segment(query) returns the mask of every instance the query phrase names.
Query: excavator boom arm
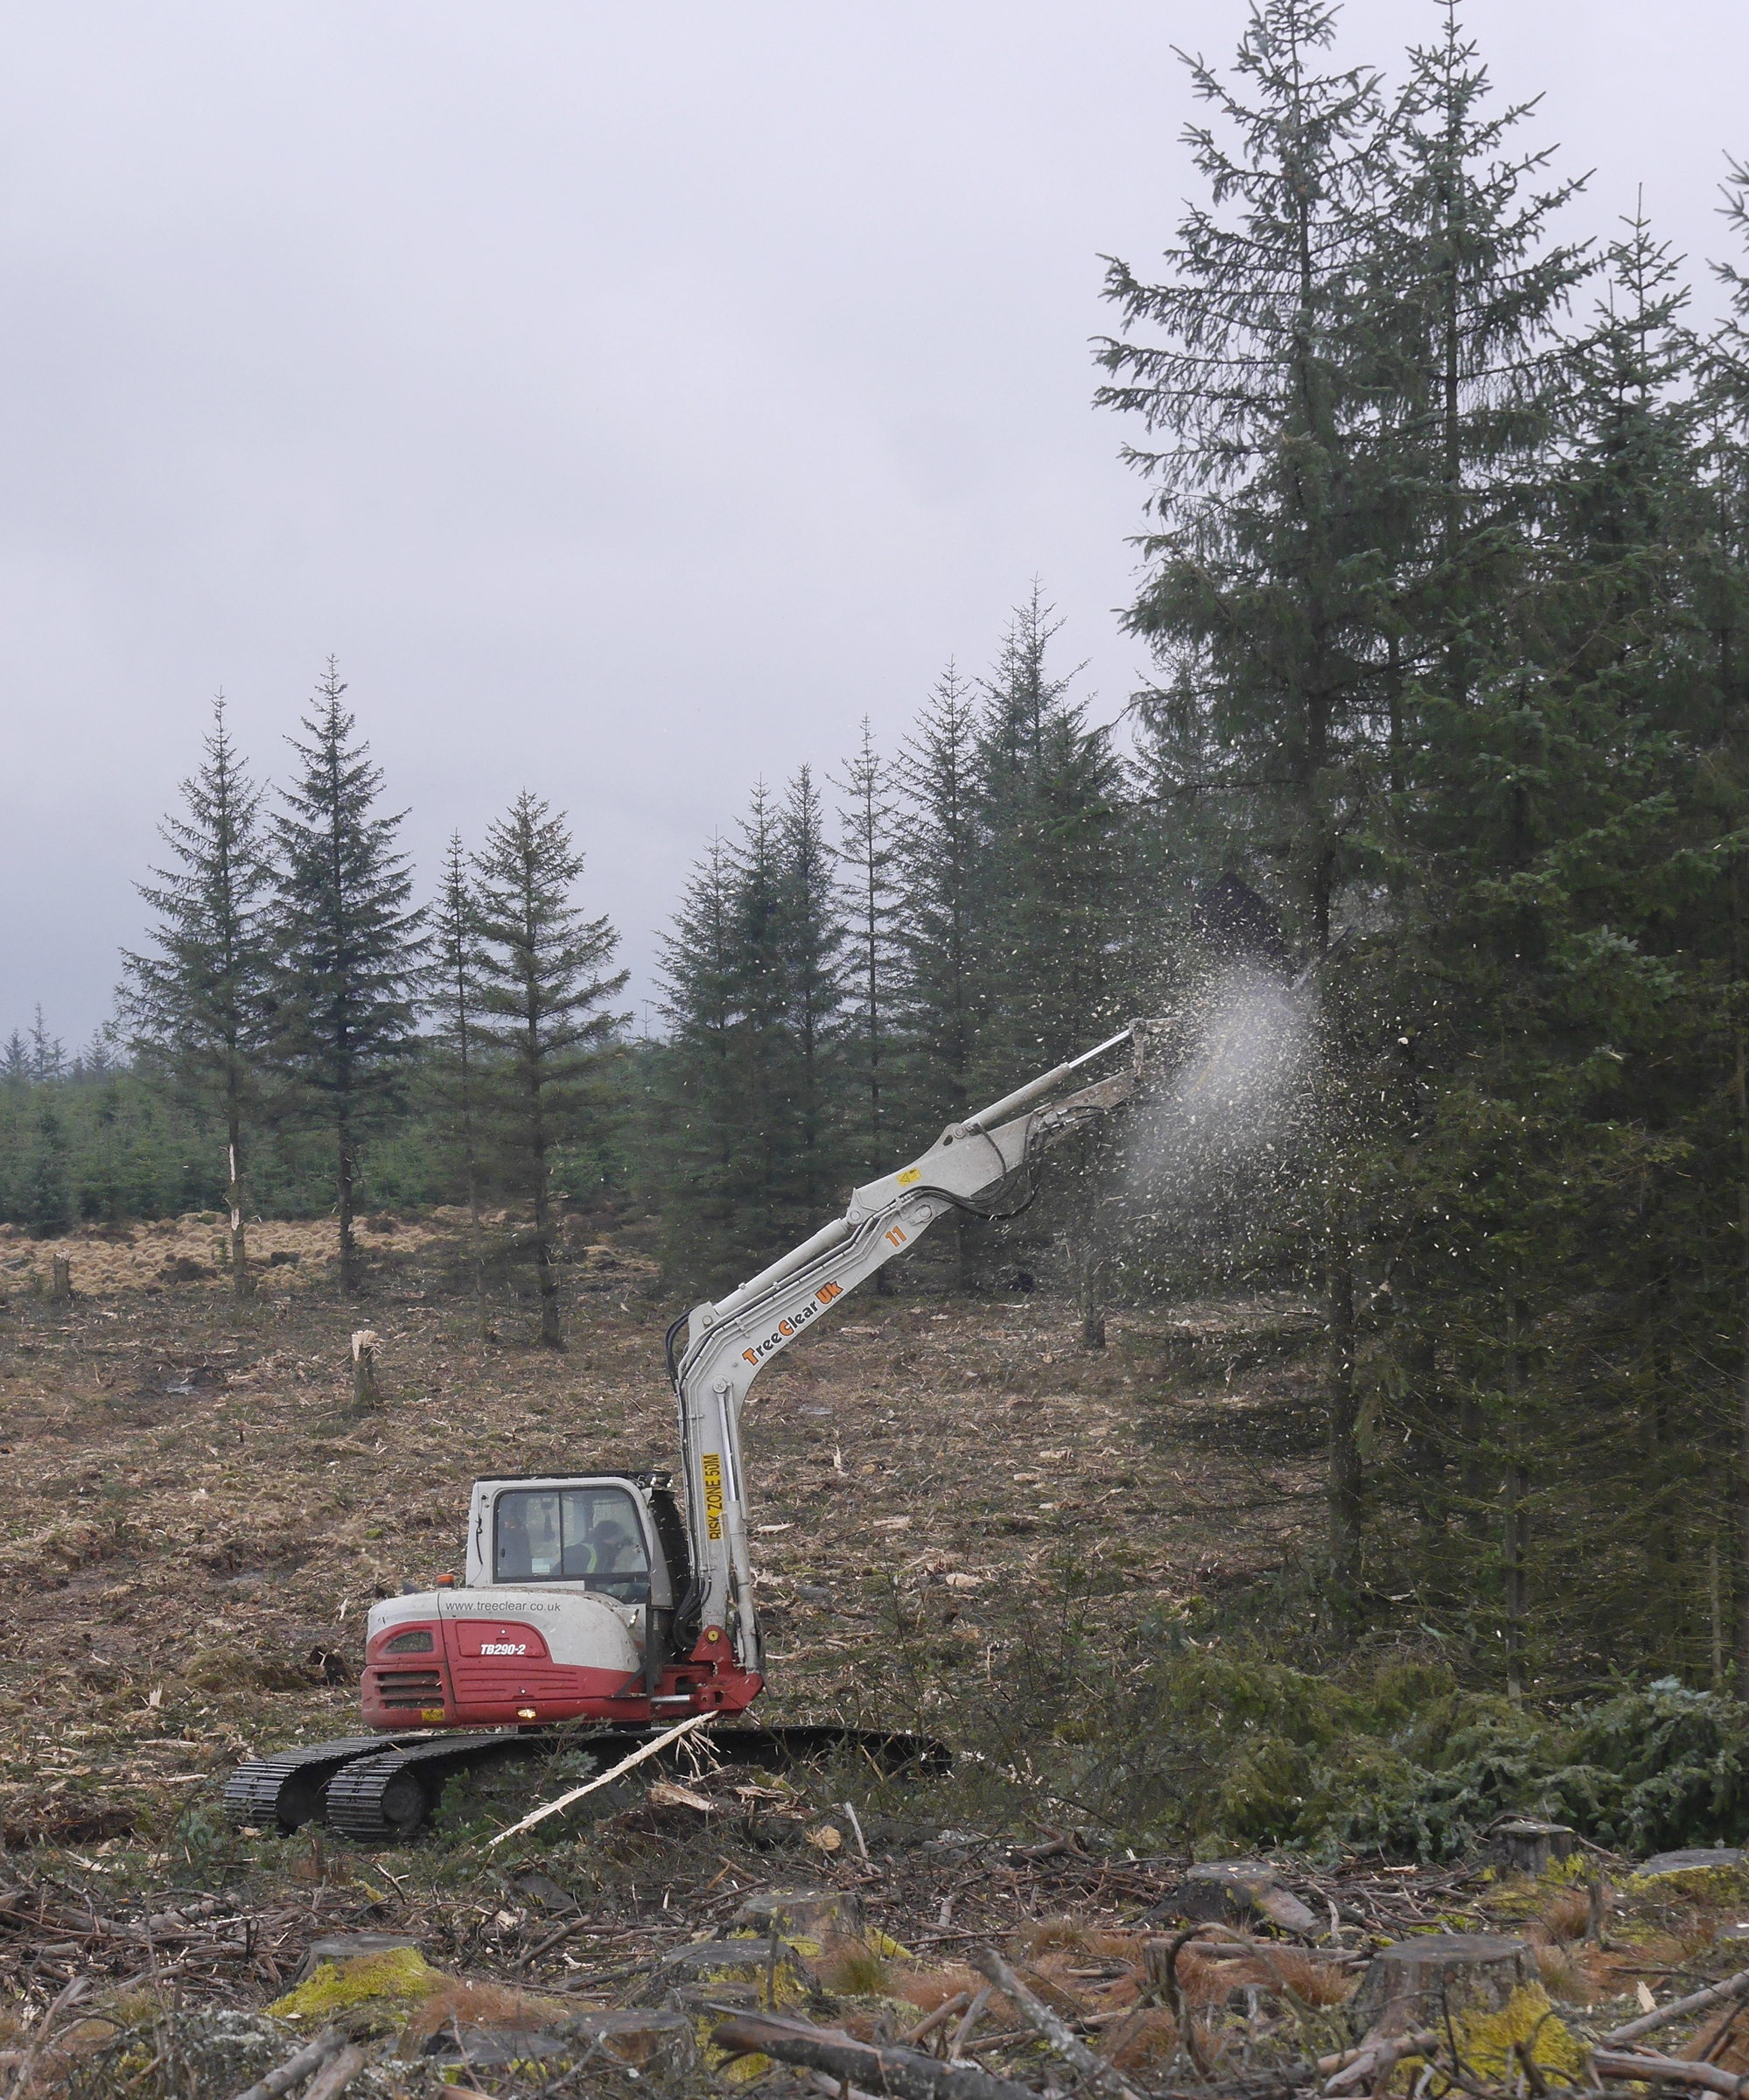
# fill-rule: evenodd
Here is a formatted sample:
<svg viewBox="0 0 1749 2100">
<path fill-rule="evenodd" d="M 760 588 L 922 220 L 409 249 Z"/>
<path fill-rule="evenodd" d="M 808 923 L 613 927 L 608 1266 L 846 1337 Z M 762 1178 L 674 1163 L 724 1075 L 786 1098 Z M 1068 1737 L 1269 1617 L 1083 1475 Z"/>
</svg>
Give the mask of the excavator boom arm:
<svg viewBox="0 0 1749 2100">
<path fill-rule="evenodd" d="M 698 1625 L 732 1632 L 736 1660 L 745 1671 L 759 1671 L 762 1662 L 747 1542 L 747 1512 L 739 1425 L 742 1404 L 758 1372 L 869 1275 L 911 1250 L 933 1223 L 955 1208 L 978 1209 L 1039 1152 L 1130 1102 L 1144 1079 L 1149 1046 L 1163 1024 L 1138 1020 L 1094 1050 L 1046 1074 L 945 1131 L 926 1152 L 890 1175 L 856 1189 L 843 1214 L 719 1302 L 694 1307 L 675 1376 Z M 1078 1067 L 1126 1040 L 1133 1046 L 1130 1068 L 1042 1106 Z"/>
</svg>

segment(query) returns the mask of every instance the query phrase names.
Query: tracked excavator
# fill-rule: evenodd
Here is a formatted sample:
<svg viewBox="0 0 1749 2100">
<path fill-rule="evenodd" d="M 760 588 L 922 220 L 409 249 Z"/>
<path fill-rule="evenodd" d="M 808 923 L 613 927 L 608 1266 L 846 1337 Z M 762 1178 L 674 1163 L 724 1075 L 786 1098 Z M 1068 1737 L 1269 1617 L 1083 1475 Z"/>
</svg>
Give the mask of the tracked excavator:
<svg viewBox="0 0 1749 2100">
<path fill-rule="evenodd" d="M 1131 1102 L 1147 1080 L 1167 1025 L 1143 1019 L 954 1125 L 913 1161 L 854 1191 L 845 1212 L 718 1302 L 697 1305 L 667 1333 L 667 1366 L 676 1399 L 683 1508 L 671 1474 L 506 1475 L 475 1481 L 470 1501 L 464 1578 L 378 1601 L 368 1613 L 360 1717 L 368 1734 L 287 1751 L 242 1765 L 227 1784 L 226 1802 L 237 1822 L 288 1831 L 313 1818 L 363 1842 L 401 1841 L 425 1822 L 450 1775 L 565 1744 L 610 1760 L 693 1714 L 741 1715 L 762 1690 L 766 1672 L 751 1561 L 739 1414 L 750 1387 L 766 1364 L 831 1313 L 857 1284 L 913 1249 L 930 1226 L 955 1209 L 989 1217 L 1011 1215 L 1031 1200 L 1032 1171 L 1041 1152 Z M 888 1768 L 940 1767 L 946 1750 L 919 1736 L 822 1726 L 738 1727 L 715 1732 L 719 1751 L 737 1760 L 770 1765 L 852 1743 Z M 1129 1059 L 1109 1075 L 1061 1093 L 1080 1069 L 1127 1045 Z"/>
</svg>

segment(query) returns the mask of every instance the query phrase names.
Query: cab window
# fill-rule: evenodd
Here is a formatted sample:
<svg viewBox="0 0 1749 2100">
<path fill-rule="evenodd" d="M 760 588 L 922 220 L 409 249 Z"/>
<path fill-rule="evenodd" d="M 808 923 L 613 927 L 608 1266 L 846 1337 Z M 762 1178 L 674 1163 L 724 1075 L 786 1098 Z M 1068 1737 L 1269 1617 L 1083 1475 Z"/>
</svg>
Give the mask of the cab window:
<svg viewBox="0 0 1749 2100">
<path fill-rule="evenodd" d="M 494 1526 L 494 1579 L 508 1583 L 549 1581 L 579 1583 L 626 1602 L 648 1603 L 649 1566 L 640 1523 L 630 1493 L 624 1488 L 507 1489 L 497 1497 Z"/>
</svg>

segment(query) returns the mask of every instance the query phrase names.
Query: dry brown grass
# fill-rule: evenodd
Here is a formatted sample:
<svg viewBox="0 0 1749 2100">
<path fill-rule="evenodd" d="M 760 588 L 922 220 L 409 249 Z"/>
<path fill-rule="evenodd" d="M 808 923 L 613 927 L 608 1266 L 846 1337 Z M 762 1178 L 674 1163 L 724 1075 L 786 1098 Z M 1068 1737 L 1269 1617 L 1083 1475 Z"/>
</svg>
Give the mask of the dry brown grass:
<svg viewBox="0 0 1749 2100">
<path fill-rule="evenodd" d="M 1161 2007 L 1151 2007 L 1138 2010 L 1109 2026 L 1102 2037 L 1098 2053 L 1118 2069 L 1138 2069 L 1169 2058 L 1178 2046 L 1179 2031 L 1172 2012 Z"/>
</svg>

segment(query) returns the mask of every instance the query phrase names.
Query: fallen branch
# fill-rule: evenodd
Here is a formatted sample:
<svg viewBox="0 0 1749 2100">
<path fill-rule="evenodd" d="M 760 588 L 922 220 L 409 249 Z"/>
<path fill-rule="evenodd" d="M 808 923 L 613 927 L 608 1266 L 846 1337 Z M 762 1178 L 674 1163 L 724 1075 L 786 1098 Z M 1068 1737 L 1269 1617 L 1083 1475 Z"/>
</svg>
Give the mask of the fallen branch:
<svg viewBox="0 0 1749 2100">
<path fill-rule="evenodd" d="M 941 2003 L 920 2021 L 897 2038 L 900 2046 L 913 2046 L 966 2008 L 970 2002 L 970 1993 L 962 1992 Z"/>
<path fill-rule="evenodd" d="M 87 1976 L 76 1976 L 62 1990 L 38 2023 L 18 2062 L 10 2088 L 14 2094 L 23 2094 L 29 2090 L 30 2075 L 52 2029 L 54 2022 L 63 2010 L 77 2005 L 92 1989 L 92 1980 Z"/>
<path fill-rule="evenodd" d="M 891 2044 L 862 2043 L 838 2031 L 773 2015 L 744 2012 L 720 2022 L 711 2035 L 714 2044 L 738 2055 L 758 2054 L 829 2076 L 872 2093 L 895 2096 L 897 2100 L 1039 2100 L 1032 2090 L 965 2063 L 943 2063 L 927 2054 Z"/>
<path fill-rule="evenodd" d="M 1683 2016 L 1749 1994 L 1749 1970 L 1643 2015 L 1601 2037 L 1601 2044 L 1607 2048 L 1626 2043 Z"/>
<path fill-rule="evenodd" d="M 694 1715 L 635 1751 L 605 1773 L 530 1812 L 528 1816 L 489 1840 L 488 1849 L 518 1835 L 647 1760 L 676 1741 L 706 1726 L 717 1718 L 714 1712 Z"/>
<path fill-rule="evenodd" d="M 973 1950 L 969 1956 L 969 1964 L 1001 1992 L 1057 2054 L 1113 2100 L 1137 2100 L 1120 2076 L 1081 2042 L 1060 2019 L 1020 1980 L 992 1947 Z"/>
<path fill-rule="evenodd" d="M 348 2046 L 333 2057 L 306 2089 L 303 2100 L 335 2100 L 366 2065 L 366 2051 L 355 2046 Z"/>
<path fill-rule="evenodd" d="M 1730 2096 L 1733 2100 L 1743 2092 L 1744 2078 L 1711 2065 L 1635 2051 L 1593 2050 L 1592 2062 L 1594 2068 L 1601 2077 L 1651 2083 L 1662 2082 L 1683 2084 Z"/>
<path fill-rule="evenodd" d="M 1347 2062 L 1340 2062 L 1323 2090 L 1326 2095 L 1336 2096 L 1368 2082 L 1410 2056 L 1430 2055 L 1440 2047 L 1440 2038 L 1431 2032 L 1424 2030 L 1364 2044 Z"/>
<path fill-rule="evenodd" d="M 276 2100 L 304 2076 L 319 2068 L 347 2046 L 345 2035 L 332 2028 L 325 2031 L 276 2068 L 235 2096 L 237 2100 Z"/>
</svg>

